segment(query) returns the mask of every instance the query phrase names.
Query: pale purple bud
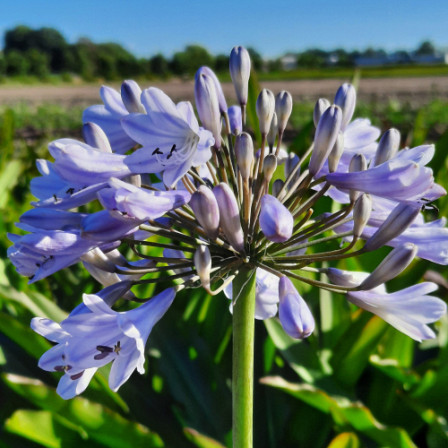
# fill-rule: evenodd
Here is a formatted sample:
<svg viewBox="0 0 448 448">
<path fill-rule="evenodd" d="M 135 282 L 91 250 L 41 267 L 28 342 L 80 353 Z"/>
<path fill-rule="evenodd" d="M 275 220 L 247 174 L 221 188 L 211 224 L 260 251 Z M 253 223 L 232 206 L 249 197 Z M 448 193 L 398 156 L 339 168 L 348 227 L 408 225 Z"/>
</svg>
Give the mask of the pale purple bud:
<svg viewBox="0 0 448 448">
<path fill-rule="evenodd" d="M 264 235 L 271 241 L 278 243 L 287 241 L 292 235 L 294 223 L 293 217 L 289 211 L 278 199 L 271 195 L 267 194 L 262 197 L 259 219 L 260 226 Z"/>
<path fill-rule="evenodd" d="M 339 132 L 335 143 L 329 155 L 328 160 L 329 171 L 332 172 L 336 172 L 341 157 L 344 150 L 344 136 L 343 132 Z"/>
<path fill-rule="evenodd" d="M 84 261 L 102 270 L 113 274 L 116 270 L 116 266 L 107 256 L 100 248 L 95 248 L 83 254 L 80 258 Z"/>
<path fill-rule="evenodd" d="M 260 93 L 257 99 L 256 104 L 256 111 L 259 123 L 260 131 L 262 135 L 266 135 L 269 131 L 270 126 L 272 118 L 275 108 L 275 98 L 272 92 L 267 89 L 263 89 Z"/>
<path fill-rule="evenodd" d="M 210 290 L 210 274 L 212 266 L 211 254 L 208 246 L 200 245 L 197 249 L 194 254 L 194 263 L 202 285 L 206 290 Z"/>
<path fill-rule="evenodd" d="M 219 233 L 219 228 L 220 216 L 218 204 L 214 194 L 208 187 L 201 185 L 192 195 L 189 204 L 193 210 L 198 221 L 205 231 L 208 236 L 213 240 L 217 238 Z"/>
<path fill-rule="evenodd" d="M 348 124 L 352 119 L 356 104 L 356 91 L 353 85 L 346 83 L 344 83 L 338 90 L 335 96 L 334 104 L 338 105 L 342 110 L 343 116 L 341 125 L 341 129 L 344 130 Z"/>
<path fill-rule="evenodd" d="M 376 152 L 373 166 L 379 165 L 389 160 L 395 156 L 398 151 L 400 145 L 401 137 L 400 133 L 396 128 L 391 128 L 383 134 L 378 145 Z"/>
<path fill-rule="evenodd" d="M 230 106 L 228 109 L 228 114 L 231 131 L 234 135 L 238 135 L 242 130 L 242 113 L 241 108 L 242 107 L 238 106 L 233 105 L 235 106 Z"/>
<path fill-rule="evenodd" d="M 314 141 L 314 146 L 309 165 L 310 174 L 314 176 L 320 171 L 328 157 L 328 156 L 336 141 L 341 126 L 342 112 L 338 106 L 332 105 L 322 115 L 319 121 L 316 131 Z"/>
<path fill-rule="evenodd" d="M 357 154 L 352 157 L 352 158 L 349 165 L 349 172 L 356 172 L 363 171 L 367 169 L 367 162 L 365 156 L 362 154 Z M 359 191 L 352 189 L 351 189 L 349 194 L 351 203 L 355 201 L 359 195 Z"/>
<path fill-rule="evenodd" d="M 277 129 L 278 123 L 277 115 L 274 111 L 272 118 L 268 134 L 267 135 L 267 142 L 270 147 L 272 147 L 275 145 L 275 141 L 277 133 Z"/>
<path fill-rule="evenodd" d="M 370 195 L 366 194 L 362 194 L 356 201 L 354 206 L 353 213 L 353 218 L 354 222 L 353 229 L 353 233 L 355 238 L 359 238 L 361 235 L 370 217 L 372 209 L 372 201 Z"/>
<path fill-rule="evenodd" d="M 244 236 L 240 220 L 239 207 L 233 192 L 226 183 L 221 183 L 213 188 L 213 192 L 216 198 L 220 212 L 220 225 L 223 232 L 232 247 L 241 253 L 244 249 Z"/>
<path fill-rule="evenodd" d="M 215 86 L 216 93 L 218 98 L 219 107 L 221 114 L 225 114 L 228 110 L 226 101 L 222 88 L 221 84 L 219 80 L 213 70 L 206 66 L 201 67 L 201 68 L 205 74 L 211 78 Z"/>
<path fill-rule="evenodd" d="M 241 173 L 242 178 L 245 180 L 249 179 L 251 175 L 252 168 L 254 157 L 254 151 L 253 142 L 251 137 L 249 133 L 243 132 L 236 136 L 235 143 L 235 153 L 238 167 Z"/>
<path fill-rule="evenodd" d="M 131 80 L 127 80 L 122 83 L 121 88 L 121 95 L 123 103 L 129 113 L 144 113 L 146 112 L 140 100 L 142 91 L 139 86 L 135 81 Z"/>
<path fill-rule="evenodd" d="M 207 74 L 203 66 L 196 72 L 195 79 L 195 90 L 194 88 L 196 106 L 200 119 L 205 128 L 212 132 L 215 142 L 215 147 L 220 148 L 221 144 L 221 118 L 219 106 L 218 97 L 213 79 Z"/>
<path fill-rule="evenodd" d="M 399 203 L 391 212 L 387 218 L 378 229 L 366 242 L 364 246 L 364 251 L 372 251 L 381 247 L 404 232 L 412 223 L 419 214 L 420 212 L 420 207 L 415 204 L 403 203 Z"/>
<path fill-rule="evenodd" d="M 393 249 L 384 259 L 380 264 L 361 284 L 358 289 L 361 290 L 370 290 L 392 279 L 401 273 L 410 264 L 417 253 L 418 249 L 417 246 L 411 243 L 406 243 Z"/>
<path fill-rule="evenodd" d="M 367 169 L 367 162 L 365 156 L 362 154 L 357 154 L 352 157 L 352 158 L 349 165 L 349 172 L 356 172 L 363 171 Z"/>
<path fill-rule="evenodd" d="M 285 163 L 284 170 L 285 178 L 288 178 L 300 160 L 298 156 L 294 153 L 289 153 L 287 159 L 286 158 Z M 297 172 L 297 175 L 300 175 L 300 168 Z"/>
<path fill-rule="evenodd" d="M 279 279 L 279 318 L 285 332 L 290 336 L 297 339 L 302 339 L 307 337 L 314 331 L 315 325 L 314 319 L 308 306 L 304 300 L 300 295 L 290 280 L 285 275 Z"/>
<path fill-rule="evenodd" d="M 325 98 L 321 98 L 316 102 L 313 114 L 313 119 L 316 129 L 317 127 L 321 117 L 323 114 L 331 105 L 330 101 Z"/>
<path fill-rule="evenodd" d="M 269 183 L 277 167 L 277 157 L 273 154 L 269 154 L 265 157 L 263 167 L 263 172 L 265 181 Z"/>
<path fill-rule="evenodd" d="M 338 268 L 327 268 L 326 273 L 329 279 L 333 284 L 350 288 L 356 287 L 363 281 L 367 278 L 369 274 L 362 272 L 355 272 L 337 269 Z"/>
<path fill-rule="evenodd" d="M 280 133 L 284 131 L 287 125 L 287 123 L 292 112 L 293 102 L 291 94 L 284 90 L 277 94 L 275 101 L 275 110 L 277 115 L 278 123 L 278 130 Z"/>
<path fill-rule="evenodd" d="M 284 185 L 284 181 L 281 179 L 276 179 L 273 184 L 272 187 L 272 192 L 273 196 L 278 197 L 279 194 Z"/>
<path fill-rule="evenodd" d="M 246 105 L 248 97 L 248 83 L 250 75 L 251 65 L 250 57 L 248 52 L 243 46 L 233 47 L 230 55 L 229 66 L 230 73 L 235 90 L 237 98 L 241 106 L 242 105 Z"/>
<path fill-rule="evenodd" d="M 96 123 L 88 122 L 83 124 L 82 131 L 84 140 L 88 145 L 101 151 L 107 153 L 113 153 L 108 139 L 104 131 Z"/>
</svg>

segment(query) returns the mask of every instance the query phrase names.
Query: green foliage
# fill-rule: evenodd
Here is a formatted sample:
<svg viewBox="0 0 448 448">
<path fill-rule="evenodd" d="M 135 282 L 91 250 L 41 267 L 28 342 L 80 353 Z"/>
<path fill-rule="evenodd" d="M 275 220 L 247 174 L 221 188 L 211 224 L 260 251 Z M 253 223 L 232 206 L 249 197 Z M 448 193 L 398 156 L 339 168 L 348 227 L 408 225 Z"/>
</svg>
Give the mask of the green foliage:
<svg viewBox="0 0 448 448">
<path fill-rule="evenodd" d="M 231 317 L 228 311 L 228 301 L 223 296 L 209 297 L 200 290 L 180 292 L 166 316 L 157 324 L 148 341 L 146 375 L 134 374 L 116 395 L 107 386 L 108 369 L 102 367 L 83 396 L 67 401 L 60 399 L 54 391 L 60 374 L 40 371 L 36 361 L 52 345 L 28 328 L 32 316 L 45 316 L 59 321 L 81 301 L 82 292 L 97 292 L 101 287 L 78 266 L 73 266 L 53 276 L 31 285 L 16 273 L 6 256 L 9 243 L 6 232 L 17 232 L 13 225 L 32 199 L 28 191 L 30 179 L 36 175 L 34 159 L 48 156 L 44 142 L 65 135 L 79 136 L 81 109 L 68 109 L 54 105 L 31 106 L 18 105 L 0 109 L 0 209 L 2 213 L 0 247 L 2 258 L 0 267 L 0 447 L 63 447 L 88 446 L 93 448 L 133 446 L 218 448 L 231 446 Z M 307 340 L 298 342 L 286 335 L 276 319 L 256 323 L 255 372 L 255 393 L 255 446 L 270 448 L 303 446 L 317 448 L 421 447 L 438 448 L 448 445 L 448 401 L 442 398 L 448 394 L 448 318 L 437 324 L 438 339 L 419 345 L 381 320 L 348 304 L 342 295 L 301 288 L 319 323 L 318 331 Z M 406 141 L 438 140 L 433 167 L 438 182 L 447 187 L 448 121 L 446 102 L 435 101 L 423 108 L 410 110 L 406 104 L 360 104 L 355 115 L 371 116 L 378 125 L 386 124 L 403 128 Z M 292 147 L 299 155 L 309 143 L 313 127 L 309 119 L 313 104 L 294 104 Z M 378 264 L 382 253 L 340 263 L 339 267 L 359 270 Z M 419 282 L 428 264 L 416 262 L 408 275 Z M 248 121 L 253 122 L 256 82 L 253 78 L 248 109 Z M 448 201 L 445 197 L 437 204 L 444 215 L 448 214 Z M 403 287 L 408 280 L 404 277 L 393 283 L 394 290 Z M 435 267 L 441 274 L 446 274 L 444 267 Z M 84 49 L 88 54 L 89 44 L 84 41 Z M 446 291 L 440 290 L 439 297 L 446 297 Z"/>
<path fill-rule="evenodd" d="M 177 75 L 193 75 L 200 66 L 213 66 L 213 57 L 206 49 L 198 45 L 190 45 L 186 47 L 184 51 L 175 53 L 170 63 L 170 67 L 172 72 Z"/>
</svg>

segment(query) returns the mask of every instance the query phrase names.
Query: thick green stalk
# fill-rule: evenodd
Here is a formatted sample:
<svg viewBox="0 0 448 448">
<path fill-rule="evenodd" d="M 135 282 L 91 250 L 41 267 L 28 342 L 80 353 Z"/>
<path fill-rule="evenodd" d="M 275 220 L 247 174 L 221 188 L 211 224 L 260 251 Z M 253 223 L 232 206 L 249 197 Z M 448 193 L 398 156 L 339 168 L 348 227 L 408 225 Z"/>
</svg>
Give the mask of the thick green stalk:
<svg viewBox="0 0 448 448">
<path fill-rule="evenodd" d="M 233 367 L 232 386 L 233 420 L 233 448 L 252 448 L 253 444 L 253 381 L 254 359 L 254 325 L 256 278 L 254 269 L 249 269 L 242 267 L 233 282 L 233 298 L 236 302 L 233 307 Z"/>
</svg>

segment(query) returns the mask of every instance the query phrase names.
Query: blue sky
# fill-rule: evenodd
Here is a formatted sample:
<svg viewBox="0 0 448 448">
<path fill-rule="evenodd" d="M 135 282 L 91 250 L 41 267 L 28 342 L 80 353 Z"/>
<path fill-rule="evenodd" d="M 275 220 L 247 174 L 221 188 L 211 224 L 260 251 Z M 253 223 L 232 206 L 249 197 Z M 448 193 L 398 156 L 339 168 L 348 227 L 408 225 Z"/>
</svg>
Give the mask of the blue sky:
<svg viewBox="0 0 448 448">
<path fill-rule="evenodd" d="M 414 48 L 422 40 L 429 39 L 441 46 L 448 46 L 448 2 L 444 0 L 378 0 L 374 1 L 350 0 L 329 1 L 317 0 L 260 0 L 256 1 L 238 0 L 217 1 L 143 0 L 9 0 L 3 2 L 0 12 L 0 34 L 20 23 L 33 27 L 51 26 L 59 29 L 70 42 L 74 42 L 81 36 L 89 37 L 96 42 L 117 41 L 139 56 L 146 57 L 162 51 L 167 57 L 182 49 L 189 43 L 197 43 L 205 46 L 213 53 L 228 53 L 234 45 L 252 46 L 266 57 L 274 57 L 289 51 L 298 51 L 315 46 L 327 49 L 342 47 L 349 49 L 362 49 L 368 46 L 382 47 L 389 50 Z"/>
</svg>

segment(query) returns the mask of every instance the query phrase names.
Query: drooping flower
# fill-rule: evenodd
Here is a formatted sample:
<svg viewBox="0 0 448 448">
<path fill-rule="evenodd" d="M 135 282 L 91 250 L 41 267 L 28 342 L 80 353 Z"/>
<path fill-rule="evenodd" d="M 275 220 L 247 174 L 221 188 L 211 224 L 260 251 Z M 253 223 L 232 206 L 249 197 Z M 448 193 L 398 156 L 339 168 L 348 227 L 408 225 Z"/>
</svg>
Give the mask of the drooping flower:
<svg viewBox="0 0 448 448">
<path fill-rule="evenodd" d="M 65 372 L 58 386 L 58 392 L 64 400 L 71 398 L 84 390 L 98 368 L 112 361 L 112 366 L 109 376 L 109 387 L 115 391 L 128 379 L 136 368 L 140 374 L 144 373 L 145 352 L 144 348 L 149 335 L 153 327 L 169 308 L 175 297 L 175 290 L 170 288 L 155 296 L 140 307 L 130 311 L 120 313 L 113 311 L 99 295 L 87 294 L 83 296 L 84 307 L 76 310 L 59 325 L 49 319 L 34 318 L 31 325 L 33 330 L 50 340 L 58 344 L 44 354 L 38 364 L 44 370 Z"/>
</svg>

